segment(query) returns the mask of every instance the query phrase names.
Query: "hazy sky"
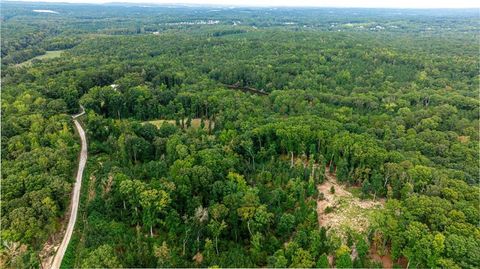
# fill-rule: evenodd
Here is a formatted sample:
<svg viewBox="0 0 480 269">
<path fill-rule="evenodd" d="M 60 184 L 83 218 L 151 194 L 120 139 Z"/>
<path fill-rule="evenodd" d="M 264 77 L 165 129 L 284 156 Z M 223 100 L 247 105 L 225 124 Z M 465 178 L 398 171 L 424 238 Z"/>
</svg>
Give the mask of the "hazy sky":
<svg viewBox="0 0 480 269">
<path fill-rule="evenodd" d="M 451 8 L 480 7 L 480 1 L 470 0 L 398 0 L 394 1 L 384 0 L 101 0 L 97 1 L 93 0 L 25 0 L 23 1 L 38 2 L 60 2 L 83 3 L 96 3 L 119 2 L 142 3 L 174 3 L 197 4 L 213 4 L 230 5 L 253 6 L 314 6 L 337 7 L 388 7 L 411 8 Z"/>
</svg>

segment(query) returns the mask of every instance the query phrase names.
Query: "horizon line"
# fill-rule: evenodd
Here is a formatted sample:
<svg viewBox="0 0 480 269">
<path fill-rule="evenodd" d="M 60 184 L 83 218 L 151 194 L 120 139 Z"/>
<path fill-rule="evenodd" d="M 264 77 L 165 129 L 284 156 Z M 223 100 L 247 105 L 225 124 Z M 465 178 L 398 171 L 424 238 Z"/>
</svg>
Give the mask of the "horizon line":
<svg viewBox="0 0 480 269">
<path fill-rule="evenodd" d="M 356 5 L 348 6 L 322 5 L 272 5 L 260 4 L 256 5 L 248 4 L 234 4 L 212 3 L 187 3 L 179 1 L 180 2 L 169 2 L 161 3 L 144 1 L 146 2 L 115 1 L 98 1 L 92 2 L 80 0 L 81 1 L 58 0 L 60 1 L 53 0 L 49 1 L 23 0 L 3 0 L 2 2 L 40 3 L 49 4 L 77 4 L 100 5 L 125 4 L 141 6 L 143 5 L 162 6 L 179 6 L 202 7 L 200 6 L 209 7 L 241 8 L 333 8 L 346 9 L 350 8 L 367 9 L 417 9 L 421 10 L 436 9 L 478 9 L 480 14 L 480 6 L 446 7 L 437 7 L 429 6 L 431 7 L 386 6 L 360 6 Z"/>
</svg>

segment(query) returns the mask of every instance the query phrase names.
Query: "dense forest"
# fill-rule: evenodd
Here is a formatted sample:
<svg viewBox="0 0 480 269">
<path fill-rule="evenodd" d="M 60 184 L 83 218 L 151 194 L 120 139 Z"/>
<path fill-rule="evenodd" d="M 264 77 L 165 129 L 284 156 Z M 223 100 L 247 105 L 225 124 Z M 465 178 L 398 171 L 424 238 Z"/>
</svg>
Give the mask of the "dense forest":
<svg viewBox="0 0 480 269">
<path fill-rule="evenodd" d="M 38 268 L 53 251 L 47 247 L 61 240 L 70 201 L 80 144 L 70 116 L 84 106 L 87 114 L 80 118 L 88 136 L 89 157 L 82 185 L 80 212 L 62 267 L 211 267 L 380 268 L 384 267 L 445 268 L 480 268 L 479 107 L 479 39 L 478 10 L 309 9 L 293 8 L 225 8 L 211 7 L 59 4 L 3 2 L 1 15 L 2 29 L 1 227 L 0 268 Z M 41 57 L 55 50 L 55 56 Z"/>
</svg>

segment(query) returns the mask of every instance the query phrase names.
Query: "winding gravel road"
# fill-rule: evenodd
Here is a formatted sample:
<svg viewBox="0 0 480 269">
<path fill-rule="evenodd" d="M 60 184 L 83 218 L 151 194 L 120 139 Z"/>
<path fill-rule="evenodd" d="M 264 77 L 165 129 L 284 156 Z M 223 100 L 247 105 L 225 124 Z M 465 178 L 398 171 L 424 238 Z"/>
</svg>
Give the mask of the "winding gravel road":
<svg viewBox="0 0 480 269">
<path fill-rule="evenodd" d="M 78 120 L 76 119 L 86 113 L 84 109 L 81 105 L 82 112 L 76 115 L 72 116 L 75 126 L 80 136 L 81 140 L 81 149 L 79 163 L 76 177 L 76 181 L 74 186 L 71 207 L 69 222 L 62 241 L 57 251 L 53 261 L 50 268 L 55 269 L 60 268 L 63 258 L 72 235 L 75 223 L 77 218 L 77 214 L 79 203 L 80 193 L 83 174 L 87 159 L 87 145 L 85 132 Z"/>
</svg>

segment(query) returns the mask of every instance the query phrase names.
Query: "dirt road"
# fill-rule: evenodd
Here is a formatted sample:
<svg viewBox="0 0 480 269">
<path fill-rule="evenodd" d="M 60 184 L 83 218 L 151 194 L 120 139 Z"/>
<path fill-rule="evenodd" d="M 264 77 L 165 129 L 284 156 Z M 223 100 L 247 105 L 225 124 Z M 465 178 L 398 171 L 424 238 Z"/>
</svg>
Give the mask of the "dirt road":
<svg viewBox="0 0 480 269">
<path fill-rule="evenodd" d="M 80 136 L 81 140 L 81 149 L 79 163 L 73 193 L 71 204 L 70 216 L 66 231 L 62 241 L 57 251 L 53 261 L 50 268 L 55 269 L 60 268 L 63 258 L 72 235 L 77 216 L 81 186 L 83 174 L 87 159 L 87 145 L 85 132 L 81 125 L 78 121 L 77 118 L 85 113 L 84 108 L 82 107 L 82 112 L 76 115 L 72 116 L 75 126 Z"/>
</svg>

